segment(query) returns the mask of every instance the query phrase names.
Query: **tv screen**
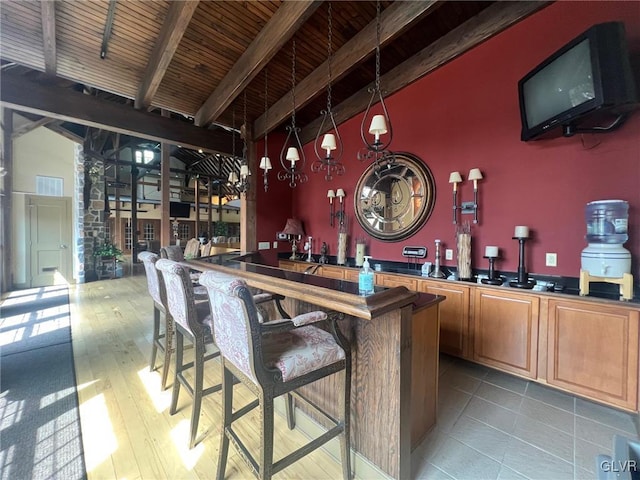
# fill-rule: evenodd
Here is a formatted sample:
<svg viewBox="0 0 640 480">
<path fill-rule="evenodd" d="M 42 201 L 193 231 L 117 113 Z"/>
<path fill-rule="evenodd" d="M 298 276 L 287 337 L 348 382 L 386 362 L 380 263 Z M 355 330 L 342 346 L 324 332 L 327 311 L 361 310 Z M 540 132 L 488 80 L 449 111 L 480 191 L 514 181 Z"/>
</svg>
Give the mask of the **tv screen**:
<svg viewBox="0 0 640 480">
<path fill-rule="evenodd" d="M 190 216 L 191 207 L 189 203 L 183 202 L 170 202 L 170 217 L 183 218 L 189 218 Z"/>
<path fill-rule="evenodd" d="M 594 127 L 605 117 L 594 113 L 616 116 L 628 111 L 637 103 L 635 85 L 626 44 L 624 25 L 620 22 L 611 22 L 596 25 L 571 41 L 549 57 L 520 80 L 518 85 L 522 127 L 522 141 L 561 135 L 570 136 L 584 126 Z M 607 131 L 606 127 L 598 127 L 590 131 Z"/>
</svg>

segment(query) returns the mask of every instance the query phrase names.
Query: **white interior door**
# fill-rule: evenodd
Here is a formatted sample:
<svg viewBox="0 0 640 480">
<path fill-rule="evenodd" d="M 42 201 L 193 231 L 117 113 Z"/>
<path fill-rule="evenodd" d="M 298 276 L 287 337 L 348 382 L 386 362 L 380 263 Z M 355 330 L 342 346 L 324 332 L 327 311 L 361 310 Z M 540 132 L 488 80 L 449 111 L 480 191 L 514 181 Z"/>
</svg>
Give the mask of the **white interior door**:
<svg viewBox="0 0 640 480">
<path fill-rule="evenodd" d="M 29 236 L 30 254 L 31 287 L 49 286 L 60 282 L 64 279 L 71 284 L 72 278 L 72 247 L 71 242 L 72 234 L 71 199 L 64 197 L 29 196 L 28 201 L 30 220 Z"/>
</svg>

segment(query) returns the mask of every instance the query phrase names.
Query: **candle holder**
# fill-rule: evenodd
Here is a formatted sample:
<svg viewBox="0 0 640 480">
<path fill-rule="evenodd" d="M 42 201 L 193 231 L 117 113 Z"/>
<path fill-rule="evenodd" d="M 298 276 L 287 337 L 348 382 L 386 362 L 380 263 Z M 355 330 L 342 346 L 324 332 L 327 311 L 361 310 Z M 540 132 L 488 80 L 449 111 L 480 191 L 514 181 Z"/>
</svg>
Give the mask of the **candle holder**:
<svg viewBox="0 0 640 480">
<path fill-rule="evenodd" d="M 497 277 L 495 276 L 494 267 L 494 262 L 496 257 L 488 256 L 484 256 L 484 258 L 488 259 L 489 263 L 489 269 L 488 278 L 482 278 L 481 281 L 483 284 L 496 285 L 502 285 L 503 281 L 499 276 Z"/>
<path fill-rule="evenodd" d="M 526 289 L 532 289 L 536 282 L 528 279 L 528 275 L 526 271 L 525 264 L 525 250 L 524 248 L 527 237 L 512 237 L 512 239 L 518 240 L 519 244 L 519 258 L 518 275 L 517 280 L 509 282 L 509 285 L 512 287 Z"/>
</svg>

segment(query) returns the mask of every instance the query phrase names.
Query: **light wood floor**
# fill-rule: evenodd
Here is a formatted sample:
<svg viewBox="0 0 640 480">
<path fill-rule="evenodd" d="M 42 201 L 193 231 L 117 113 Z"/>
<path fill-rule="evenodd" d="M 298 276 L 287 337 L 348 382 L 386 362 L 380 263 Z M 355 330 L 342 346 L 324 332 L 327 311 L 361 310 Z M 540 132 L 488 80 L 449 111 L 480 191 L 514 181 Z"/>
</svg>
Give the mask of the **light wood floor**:
<svg viewBox="0 0 640 480">
<path fill-rule="evenodd" d="M 171 388 L 161 392 L 159 371 L 149 372 L 149 361 L 151 345 L 152 303 L 146 289 L 145 276 L 137 276 L 101 281 L 71 287 L 72 331 L 84 450 L 89 480 L 100 479 L 215 479 L 219 439 L 220 411 L 220 393 L 213 394 L 203 400 L 199 431 L 205 437 L 193 450 L 188 449 L 188 434 L 191 409 L 189 396 L 183 391 L 178 404 L 180 410 L 173 416 L 169 414 Z M 340 463 L 323 450 L 318 450 L 277 474 L 276 478 L 323 479 L 341 479 Z M 285 420 L 276 413 L 275 460 L 305 444 L 307 439 L 301 432 L 288 430 Z M 254 410 L 240 425 L 239 432 L 257 455 L 259 434 Z M 233 479 L 254 478 L 250 471 L 231 446 L 226 478 Z M 243 405 L 252 400 L 251 394 L 242 385 L 236 385 L 234 406 Z M 218 364 L 209 370 L 207 382 L 218 383 L 220 376 Z"/>
</svg>

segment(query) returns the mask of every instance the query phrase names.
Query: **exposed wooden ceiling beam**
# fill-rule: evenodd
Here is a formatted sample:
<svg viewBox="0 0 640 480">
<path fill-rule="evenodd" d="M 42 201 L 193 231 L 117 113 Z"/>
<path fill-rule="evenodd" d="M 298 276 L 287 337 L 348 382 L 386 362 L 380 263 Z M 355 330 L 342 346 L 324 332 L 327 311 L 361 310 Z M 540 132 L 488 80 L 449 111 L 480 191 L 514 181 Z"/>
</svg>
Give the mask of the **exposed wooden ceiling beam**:
<svg viewBox="0 0 640 480">
<path fill-rule="evenodd" d="M 43 117 L 38 120 L 29 122 L 19 127 L 14 129 L 12 134 L 12 138 L 15 139 L 23 135 L 32 131 L 41 126 L 44 126 L 54 121 L 54 119 L 46 117 Z"/>
<path fill-rule="evenodd" d="M 100 57 L 101 59 L 105 59 L 107 53 L 108 45 L 111 36 L 115 11 L 117 0 L 109 0 L 109 6 L 105 23 L 105 27 L 103 33 L 103 37 L 101 46 Z"/>
<path fill-rule="evenodd" d="M 221 81 L 218 86 L 196 113 L 195 122 L 196 126 L 203 126 L 215 121 L 280 49 L 316 10 L 322 2 L 304 0 L 306 1 L 295 1 L 283 2 L 267 24 L 260 32 L 245 52 L 229 71 Z"/>
<path fill-rule="evenodd" d="M 188 148 L 197 149 L 201 148 L 206 151 L 227 153 L 232 150 L 232 142 L 231 133 L 222 129 L 212 130 L 197 127 L 188 123 L 139 110 L 60 87 L 43 85 L 5 71 L 2 76 L 2 89 L 0 89 L 0 103 L 15 110 L 28 112 L 139 137 L 167 143 L 178 144 Z"/>
<path fill-rule="evenodd" d="M 45 127 L 54 132 L 55 132 L 72 141 L 79 144 L 82 144 L 84 139 L 78 135 L 68 130 L 61 125 L 63 121 L 57 120 L 53 122 L 46 125 Z"/>
<path fill-rule="evenodd" d="M 381 45 L 391 41 L 424 15 L 433 12 L 442 3 L 434 0 L 424 1 L 395 2 L 382 12 L 380 20 L 380 41 Z M 369 24 L 334 54 L 331 61 L 332 81 L 336 81 L 347 73 L 375 50 L 377 37 L 377 25 L 375 20 Z M 326 61 L 296 85 L 295 91 L 296 107 L 300 108 L 306 104 L 320 92 L 326 89 L 328 82 L 328 66 Z M 271 131 L 292 113 L 291 92 L 288 92 L 254 122 L 254 140 L 263 136 L 266 131 Z"/>
<path fill-rule="evenodd" d="M 532 1 L 497 2 L 479 14 L 448 33 L 415 55 L 381 77 L 381 84 L 387 96 L 389 96 L 488 39 L 551 3 L 552 2 Z M 369 84 L 333 109 L 334 115 L 337 125 L 364 111 L 368 104 L 371 95 L 368 90 L 373 84 Z M 300 134 L 301 142 L 306 143 L 313 140 L 316 136 L 322 120 L 321 116 L 301 130 Z"/>
<path fill-rule="evenodd" d="M 168 13 L 159 36 L 155 44 L 135 100 L 135 109 L 145 108 L 149 106 L 159 86 L 198 5 L 199 0 L 172 1 Z"/>
<path fill-rule="evenodd" d="M 45 72 L 50 75 L 55 75 L 57 67 L 56 48 L 56 30 L 55 7 L 55 1 L 41 0 L 41 18 L 43 41 L 43 47 L 45 66 Z"/>
</svg>

